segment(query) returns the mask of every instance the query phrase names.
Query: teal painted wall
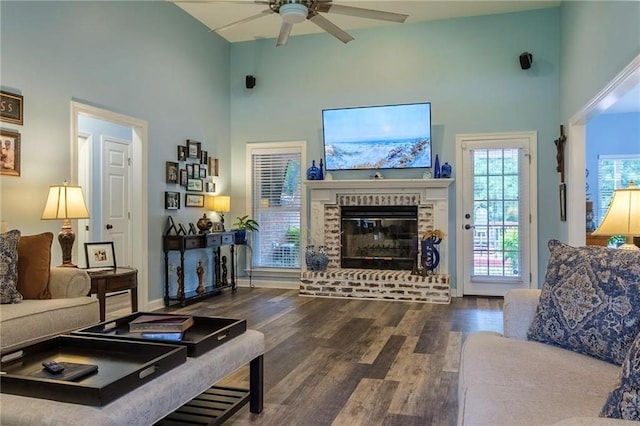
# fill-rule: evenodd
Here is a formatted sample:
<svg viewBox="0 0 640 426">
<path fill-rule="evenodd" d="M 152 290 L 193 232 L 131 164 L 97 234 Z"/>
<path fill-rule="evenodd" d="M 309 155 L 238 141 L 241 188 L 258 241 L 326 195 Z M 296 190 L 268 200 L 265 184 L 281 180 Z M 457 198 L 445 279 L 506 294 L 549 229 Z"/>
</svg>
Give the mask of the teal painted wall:
<svg viewBox="0 0 640 426">
<path fill-rule="evenodd" d="M 289 140 L 308 140 L 308 159 L 319 159 L 322 154 L 322 133 L 321 112 L 322 108 L 428 101 L 432 102 L 433 152 L 452 165 L 455 173 L 455 138 L 456 134 L 522 131 L 538 131 L 538 158 L 555 158 L 554 138 L 557 132 L 559 109 L 560 16 L 558 8 L 527 12 L 450 20 L 354 31 L 355 41 L 345 45 L 326 34 L 292 37 L 285 48 L 276 48 L 273 39 L 233 44 L 231 51 L 231 154 L 234 168 L 245 169 L 245 142 Z M 542 243 L 554 236 L 557 219 L 555 215 L 539 214 L 539 238 Z M 524 72 L 520 67 L 518 57 L 524 50 L 534 54 L 534 67 Z M 456 239 L 455 212 L 455 194 L 452 188 L 450 211 L 450 242 Z M 555 165 L 541 160 L 538 170 L 540 181 L 544 184 L 546 175 L 555 175 Z M 234 198 L 246 196 L 244 176 L 237 176 L 232 187 Z M 557 183 L 551 187 L 539 185 L 540 198 L 557 197 Z M 420 177 L 420 172 L 397 171 L 385 173 L 386 177 Z M 256 88 L 249 90 L 244 88 L 244 77 L 249 73 L 257 78 Z M 449 270 L 455 273 L 455 244 L 449 244 Z M 370 172 L 334 174 L 334 178 L 369 177 Z"/>
<path fill-rule="evenodd" d="M 2 125 L 19 130 L 22 136 L 22 174 L 20 178 L 2 176 L 0 217 L 12 228 L 19 228 L 26 234 L 48 231 L 57 232 L 62 223 L 39 220 L 49 186 L 70 178 L 70 101 L 75 100 L 145 120 L 149 125 L 148 190 L 149 300 L 159 299 L 163 295 L 164 271 L 161 236 L 166 218 L 164 190 L 175 190 L 175 186 L 165 186 L 164 161 L 176 159 L 176 147 L 188 138 L 202 141 L 210 154 L 221 159 L 222 164 L 228 163 L 230 130 L 229 85 L 229 44 L 176 6 L 166 2 L 133 1 L 121 2 L 23 2 L 1 1 L 0 5 L 1 83 L 3 89 L 24 94 L 24 126 Z M 202 210 L 182 208 L 176 220 L 184 223 L 195 222 Z M 54 242 L 52 258 L 55 264 L 61 257 L 58 244 Z M 228 180 L 229 171 L 223 168 L 220 180 Z"/>
</svg>

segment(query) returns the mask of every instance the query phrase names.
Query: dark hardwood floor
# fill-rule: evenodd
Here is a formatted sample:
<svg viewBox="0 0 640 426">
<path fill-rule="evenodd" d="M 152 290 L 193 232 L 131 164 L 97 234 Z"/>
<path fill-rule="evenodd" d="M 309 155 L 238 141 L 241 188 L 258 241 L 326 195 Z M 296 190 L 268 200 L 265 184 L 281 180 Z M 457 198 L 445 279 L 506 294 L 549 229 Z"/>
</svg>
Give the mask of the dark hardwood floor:
<svg viewBox="0 0 640 426">
<path fill-rule="evenodd" d="M 264 411 L 259 415 L 252 415 L 246 406 L 227 422 L 233 425 L 255 424 L 264 425 L 450 425 L 456 424 L 458 367 L 461 345 L 469 332 L 480 330 L 502 331 L 502 298 L 465 297 L 452 299 L 451 305 L 299 297 L 297 290 L 239 288 L 235 294 L 225 290 L 222 294 L 183 308 L 167 310 L 173 312 L 246 319 L 249 328 L 265 333 L 266 349 L 264 360 Z M 112 318 L 130 313 L 127 294 L 108 298 L 107 317 Z M 224 385 L 248 387 L 248 368 L 244 368 L 223 380 Z"/>
</svg>

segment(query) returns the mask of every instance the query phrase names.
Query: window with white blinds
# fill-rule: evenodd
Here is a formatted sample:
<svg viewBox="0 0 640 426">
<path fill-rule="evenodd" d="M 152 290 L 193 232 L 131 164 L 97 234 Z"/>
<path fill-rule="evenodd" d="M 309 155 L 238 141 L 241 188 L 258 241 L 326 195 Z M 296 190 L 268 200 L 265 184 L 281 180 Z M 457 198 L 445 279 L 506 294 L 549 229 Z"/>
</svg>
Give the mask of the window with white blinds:
<svg viewBox="0 0 640 426">
<path fill-rule="evenodd" d="M 596 225 L 599 225 L 608 210 L 615 189 L 624 188 L 628 187 L 630 181 L 634 181 L 636 184 L 640 183 L 640 155 L 626 155 L 622 156 L 606 155 L 600 155 L 598 158 L 598 205 L 596 221 Z"/>
<path fill-rule="evenodd" d="M 301 175 L 301 147 L 265 148 L 256 143 L 250 152 L 251 160 L 252 213 L 254 218 L 260 225 L 260 231 L 252 234 L 252 268 L 264 268 L 295 269 L 299 268 L 301 205 L 302 180 Z"/>
</svg>

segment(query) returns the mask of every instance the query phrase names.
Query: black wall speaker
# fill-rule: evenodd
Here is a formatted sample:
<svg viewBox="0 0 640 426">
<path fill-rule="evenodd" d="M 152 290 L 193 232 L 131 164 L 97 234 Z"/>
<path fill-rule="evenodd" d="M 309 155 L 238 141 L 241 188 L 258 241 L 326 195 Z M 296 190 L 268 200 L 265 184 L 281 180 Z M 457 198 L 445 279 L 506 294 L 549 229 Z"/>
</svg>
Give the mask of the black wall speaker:
<svg viewBox="0 0 640 426">
<path fill-rule="evenodd" d="M 529 69 L 531 67 L 532 63 L 532 54 L 527 52 L 523 52 L 519 57 L 520 65 L 523 70 Z"/>
<path fill-rule="evenodd" d="M 255 77 L 251 75 L 247 75 L 245 79 L 245 85 L 247 89 L 251 89 L 255 87 L 256 83 L 256 81 Z"/>
</svg>

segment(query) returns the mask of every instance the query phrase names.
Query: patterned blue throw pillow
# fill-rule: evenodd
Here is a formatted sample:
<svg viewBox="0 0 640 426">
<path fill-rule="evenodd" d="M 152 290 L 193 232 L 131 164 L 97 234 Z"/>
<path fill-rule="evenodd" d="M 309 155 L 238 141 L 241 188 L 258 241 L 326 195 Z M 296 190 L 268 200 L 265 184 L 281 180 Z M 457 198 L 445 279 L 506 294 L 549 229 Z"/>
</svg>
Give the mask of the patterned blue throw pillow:
<svg viewBox="0 0 640 426">
<path fill-rule="evenodd" d="M 640 421 L 640 335 L 635 338 L 623 363 L 619 380 L 616 386 L 609 394 L 606 402 L 599 416 L 604 417 Z"/>
<path fill-rule="evenodd" d="M 22 295 L 17 291 L 18 271 L 17 265 L 18 263 L 18 244 L 20 237 L 20 230 L 13 230 L 0 235 L 0 303 L 4 304 L 11 303 L 18 303 L 22 301 Z"/>
<path fill-rule="evenodd" d="M 592 246 L 576 248 L 552 239 L 549 244 L 550 257 L 537 311 L 528 332 L 529 339 L 557 346 L 619 365 L 623 362 L 630 346 L 640 330 L 640 251 L 621 250 Z"/>
</svg>

